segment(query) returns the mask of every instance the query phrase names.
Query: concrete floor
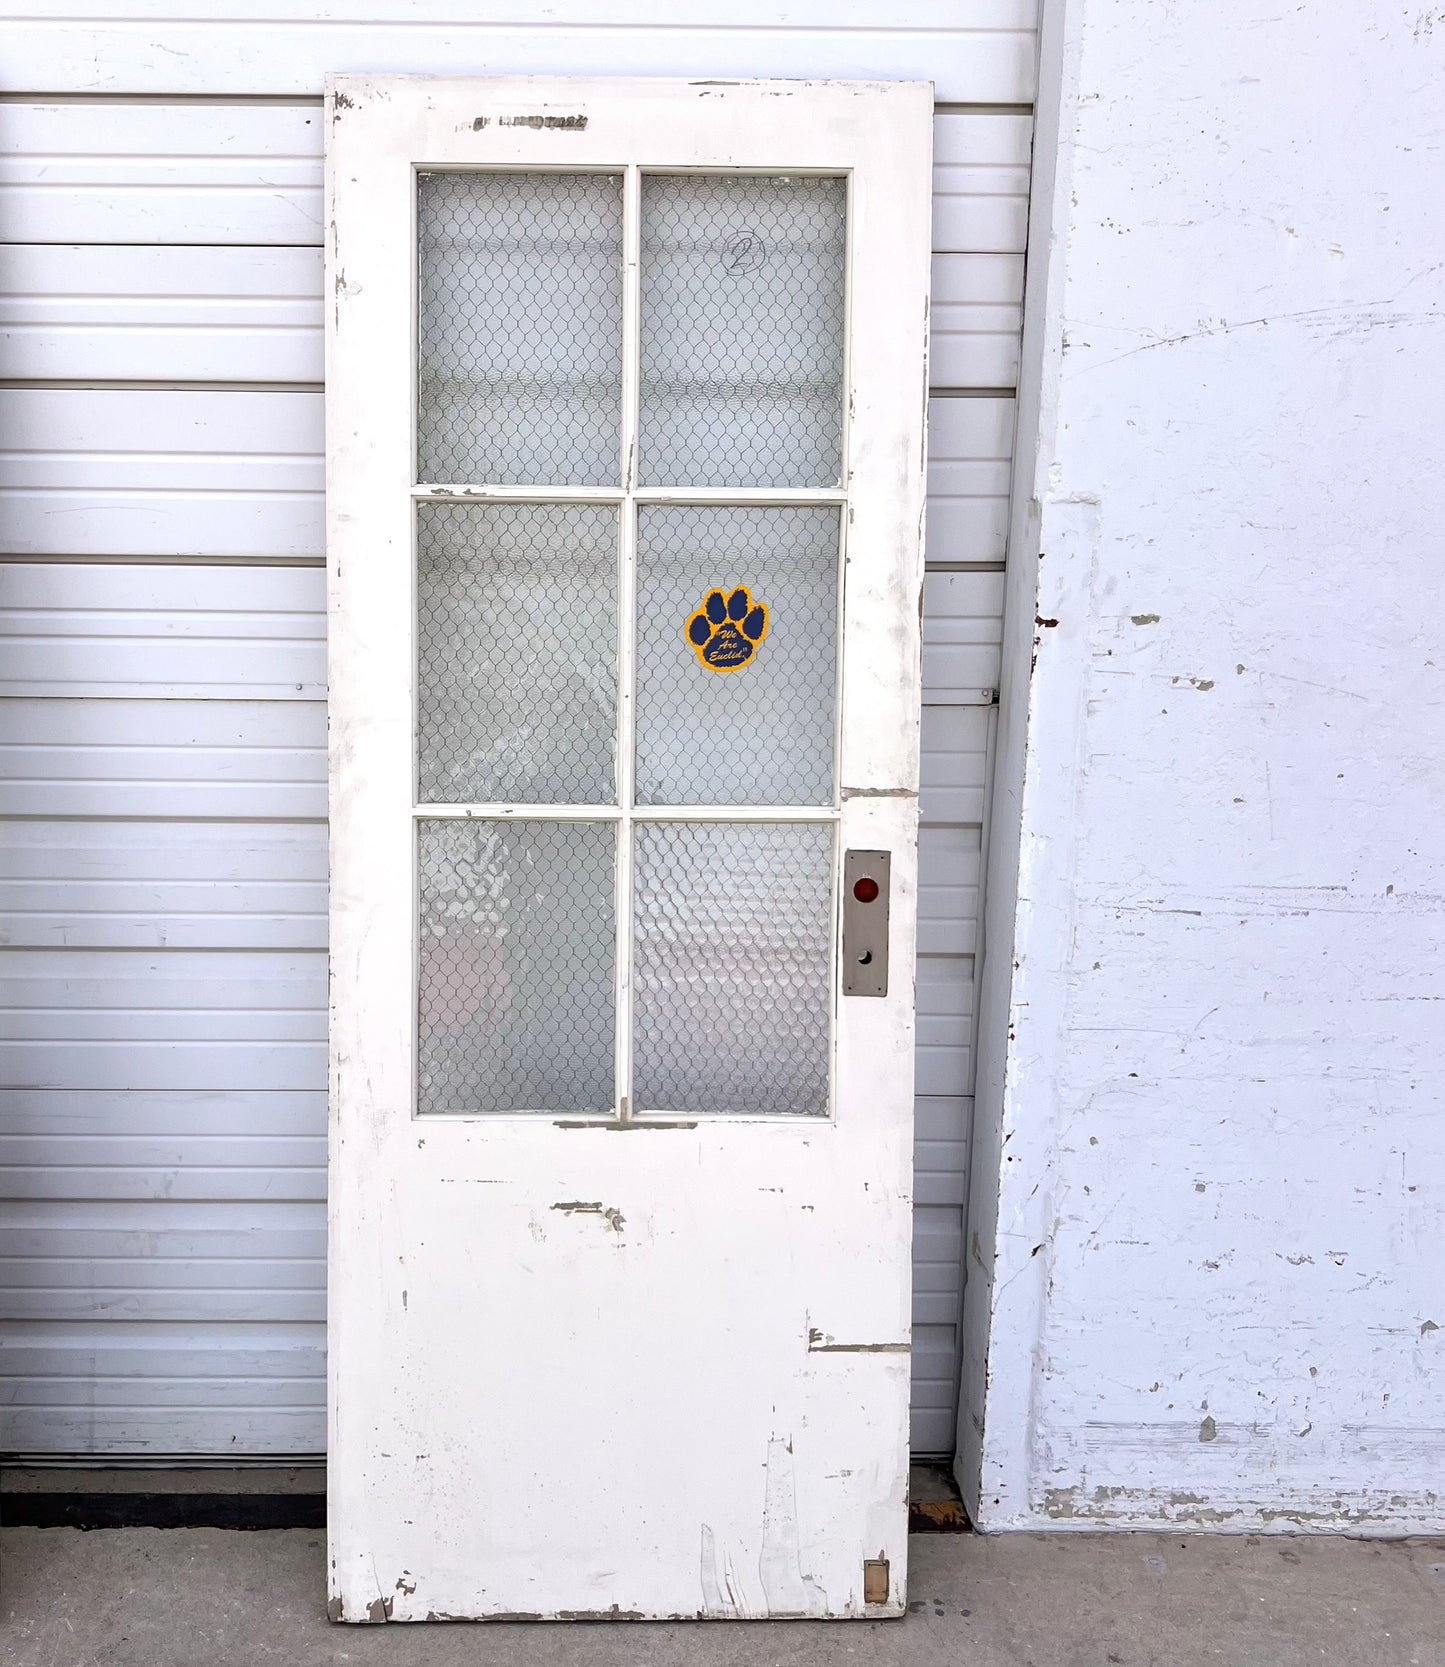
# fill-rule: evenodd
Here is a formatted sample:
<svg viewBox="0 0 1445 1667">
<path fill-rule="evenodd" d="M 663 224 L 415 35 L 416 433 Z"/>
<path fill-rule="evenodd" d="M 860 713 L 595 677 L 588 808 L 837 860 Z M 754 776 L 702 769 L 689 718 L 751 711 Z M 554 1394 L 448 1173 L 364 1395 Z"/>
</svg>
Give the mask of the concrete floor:
<svg viewBox="0 0 1445 1667">
<path fill-rule="evenodd" d="M 390 1667 L 540 1667 L 544 1664 L 632 1667 L 647 1663 L 750 1667 L 958 1663 L 958 1667 L 1282 1667 L 1441 1667 L 1445 1662 L 1445 1542 L 1158 1536 L 915 1537 L 911 1543 L 913 1612 L 902 1622 L 330 1627 L 323 1617 L 323 1536 L 313 1531 L 237 1532 L 215 1529 L 95 1531 L 12 1528 L 0 1533 L 0 1663 L 5 1667 L 248 1667 L 383 1663 Z"/>
</svg>

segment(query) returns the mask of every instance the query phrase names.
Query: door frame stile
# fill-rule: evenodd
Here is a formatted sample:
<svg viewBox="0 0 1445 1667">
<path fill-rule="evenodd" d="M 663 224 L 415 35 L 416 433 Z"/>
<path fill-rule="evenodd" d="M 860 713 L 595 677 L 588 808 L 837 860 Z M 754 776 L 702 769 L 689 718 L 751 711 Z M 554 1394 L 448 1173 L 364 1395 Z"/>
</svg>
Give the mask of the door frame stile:
<svg viewBox="0 0 1445 1667">
<path fill-rule="evenodd" d="M 636 600 L 638 439 L 640 422 L 641 272 L 641 171 L 635 162 L 627 164 L 623 181 L 623 373 L 620 445 L 622 496 L 619 506 L 620 577 L 618 603 L 619 628 L 616 787 L 619 816 L 616 833 L 615 974 L 615 1053 L 614 1114 L 621 1124 L 632 1117 L 633 991 L 633 884 L 634 864 L 632 814 L 635 792 Z"/>
</svg>

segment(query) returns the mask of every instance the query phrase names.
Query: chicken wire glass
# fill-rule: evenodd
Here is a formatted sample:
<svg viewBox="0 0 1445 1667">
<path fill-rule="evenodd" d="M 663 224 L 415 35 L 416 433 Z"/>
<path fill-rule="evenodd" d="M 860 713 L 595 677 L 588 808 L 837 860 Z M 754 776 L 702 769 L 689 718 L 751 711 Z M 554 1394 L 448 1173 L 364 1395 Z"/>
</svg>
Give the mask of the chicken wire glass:
<svg viewBox="0 0 1445 1667">
<path fill-rule="evenodd" d="M 422 482 L 603 485 L 618 483 L 623 349 L 623 196 L 621 175 L 534 173 L 423 173 L 418 180 L 418 470 Z"/>
<path fill-rule="evenodd" d="M 636 794 L 639 804 L 820 805 L 833 801 L 840 512 L 835 508 L 658 506 L 640 510 L 637 563 L 636 712 Z M 725 618 L 715 622 L 708 616 L 708 598 L 721 598 Z M 736 622 L 726 615 L 740 588 L 749 604 L 735 603 Z"/>
<path fill-rule="evenodd" d="M 825 1116 L 829 1108 L 830 1055 L 833 831 L 831 825 L 645 823 L 635 827 L 633 1071 L 635 1108 L 640 1112 Z"/>
<path fill-rule="evenodd" d="M 421 1115 L 526 1111 L 608 1113 L 614 1106 L 614 830 L 611 824 L 576 822 L 505 822 L 476 819 L 430 819 L 419 823 L 418 1111 Z"/>
<path fill-rule="evenodd" d="M 419 791 L 422 803 L 605 803 L 615 800 L 617 641 L 617 510 L 605 505 L 422 503 L 418 508 L 417 566 Z"/>
<path fill-rule="evenodd" d="M 642 182 L 640 479 L 647 485 L 817 488 L 838 486 L 841 472 L 847 190 L 843 178 L 645 175 Z"/>
</svg>

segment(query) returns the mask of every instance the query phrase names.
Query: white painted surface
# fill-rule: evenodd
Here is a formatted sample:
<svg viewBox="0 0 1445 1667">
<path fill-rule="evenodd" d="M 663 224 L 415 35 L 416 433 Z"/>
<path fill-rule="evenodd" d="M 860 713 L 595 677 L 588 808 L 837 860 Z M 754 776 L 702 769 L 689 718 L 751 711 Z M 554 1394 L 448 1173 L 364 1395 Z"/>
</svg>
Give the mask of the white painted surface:
<svg viewBox="0 0 1445 1667">
<path fill-rule="evenodd" d="M 127 381 L 320 384 L 323 373 L 320 247 L 217 246 L 0 245 L 0 353 L 11 378 L 92 382 Z M 933 263 L 930 365 L 935 387 L 1013 389 L 1017 376 L 1024 257 L 982 251 L 937 253 Z"/>
<path fill-rule="evenodd" d="M 0 430 L 27 443 L 0 454 L 0 552 L 44 557 L 170 555 L 218 558 L 319 558 L 323 544 L 323 418 L 321 395 L 301 391 L 0 388 Z M 1006 542 L 1013 400 L 992 398 L 935 399 L 930 408 L 928 539 L 937 560 L 1001 562 Z"/>
<path fill-rule="evenodd" d="M 1440 1037 L 1445 775 L 1441 768 L 1439 365 L 1445 360 L 1445 199 L 1440 190 L 1445 19 L 1414 7 L 1313 7 L 1241 22 L 1230 8 L 1068 0 L 1044 54 L 1063 107 L 1058 179 L 1040 183 L 1030 351 L 1044 390 L 1038 452 L 1020 486 L 1016 576 L 1004 701 L 1003 772 L 990 919 L 994 1003 L 981 1068 L 974 1224 L 980 1259 L 971 1282 L 962 1475 L 984 1527 L 1158 1526 L 1438 1533 L 1445 1527 L 1439 1242 L 1445 1159 Z"/>
<path fill-rule="evenodd" d="M 933 266 L 930 347 L 930 377 L 935 389 L 986 388 L 1012 390 L 1017 382 L 1023 284 L 1023 256 L 997 253 L 936 253 Z M 1012 427 L 1007 436 L 1012 447 Z"/>
<path fill-rule="evenodd" d="M 147 23 L 138 4 L 13 27 L 0 75 L 19 101 L 0 110 L 0 376 L 69 386 L 0 389 L 1 534 L 12 539 L 0 578 L 3 805 L 27 819 L 5 830 L 3 899 L 13 943 L 66 951 L 79 977 L 96 949 L 135 952 L 126 967 L 147 979 L 197 949 L 229 957 L 243 995 L 256 950 L 314 952 L 325 944 L 323 587 L 320 562 L 321 413 L 320 76 L 346 50 L 424 70 L 455 68 L 458 50 L 531 52 L 522 68 L 551 68 L 561 48 L 552 24 L 506 37 L 471 2 L 394 23 L 395 4 L 309 26 L 288 6 L 289 30 L 198 10 L 206 49 L 180 61 L 174 26 Z M 52 1078 L 4 1095 L 4 1126 L 35 1144 L 47 1197 L 6 1204 L 4 1313 L 24 1324 L 26 1386 L 6 1383 L 6 1443 L 33 1451 L 317 1452 L 323 1447 L 320 1158 L 324 1081 L 299 1049 L 283 1087 L 155 1090 L 74 1087 L 87 1050 L 51 1050 Z M 916 1452 L 951 1449 L 969 1071 L 968 1033 L 986 713 L 971 703 L 925 711 L 921 939 L 928 988 L 967 995 L 957 1012 L 926 1014 L 928 1091 L 917 1100 L 913 1440 Z M 864 74 L 888 74 L 922 43 L 941 96 L 1007 104 L 1029 96 L 1032 46 L 991 32 L 1032 28 L 1032 6 L 1009 3 L 893 11 L 884 26 L 823 6 L 751 9 L 718 33 L 675 7 L 653 8 L 658 30 L 590 24 L 625 70 L 651 73 L 668 51 L 682 72 L 810 75 L 855 48 Z M 1026 128 L 1016 113 L 939 114 L 936 240 L 931 360 L 937 387 L 1011 390 L 1016 375 Z M 997 609 L 1013 412 L 1010 400 L 935 400 L 931 413 L 930 561 L 986 567 L 929 586 L 925 675 L 942 701 L 975 703 L 997 684 Z M 91 1176 L 136 1155 L 145 1198 L 90 1203 Z M 44 1020 L 53 1042 L 91 1022 L 84 1007 Z M 240 102 L 195 105 L 127 95 L 211 91 Z M 298 37 L 317 53 L 314 75 L 295 56 Z M 151 1320 L 186 1350 L 165 1357 Z M 164 1152 L 142 1144 L 159 1127 L 174 1141 Z M 103 95 L 63 104 L 45 93 Z"/>
<path fill-rule="evenodd" d="M 323 573 L 309 568 L 56 563 L 11 565 L 0 572 L 0 813 L 24 818 L 2 830 L 0 902 L 12 948 L 64 949 L 78 974 L 96 949 L 139 951 L 125 964 L 144 982 L 175 961 L 185 991 L 179 1006 L 212 1016 L 183 951 L 229 952 L 240 978 L 258 971 L 253 951 L 324 951 L 326 902 Z M 229 1450 L 236 1434 L 248 1451 L 321 1451 L 324 1076 L 317 1053 L 295 1055 L 280 1089 L 124 1090 L 120 1076 L 87 1093 L 76 1087 L 82 1057 L 51 1050 L 51 1086 L 3 1096 L 15 1163 L 44 1167 L 45 1201 L 21 1203 L 17 1242 L 52 1260 L 7 1262 L 6 1312 L 16 1319 L 53 1321 L 25 1359 L 40 1366 L 39 1406 L 11 1407 L 8 1438 L 24 1450 Z M 971 1070 L 968 1042 L 988 711 L 976 702 L 997 683 L 1001 574 L 985 571 L 932 574 L 926 591 L 920 915 L 921 986 L 965 995 L 956 1007 L 920 1013 L 915 1154 L 913 1444 L 916 1451 L 950 1450 L 957 1380 L 955 1354 Z M 213 1355 L 189 1405 L 149 1383 L 94 1422 L 58 1399 L 57 1375 L 108 1377 L 137 1318 L 238 1324 L 211 1334 Z M 226 1375 L 254 1345 L 251 1322 L 283 1326 L 291 1353 L 286 1395 L 241 1415 L 228 1409 Z M 88 1200 L 94 1171 L 124 1161 L 147 1196 L 94 1219 Z M 39 989 L 24 991 L 15 1023 L 30 1033 Z M 84 1010 L 65 1009 L 63 1037 L 80 1036 Z M 210 1199 L 175 1200 L 203 1177 Z M 140 1144 L 156 1131 L 170 1137 L 164 1154 Z M 300 1183 L 309 1202 L 274 1203 Z M 8 1175 L 11 1197 L 37 1177 Z M 934 548 L 939 560 L 970 553 L 956 545 Z M 299 1260 L 289 1247 L 299 1234 L 313 1248 Z M 75 1330 L 77 1322 L 104 1319 L 105 1331 Z"/>
<path fill-rule="evenodd" d="M 332 822 L 328 1526 L 332 1615 L 351 1622 L 497 1615 L 838 1616 L 900 1613 L 906 1600 L 907 1442 L 915 943 L 931 93 L 922 85 L 757 83 L 717 89 L 665 83 L 353 79 L 331 83 L 328 276 L 338 294 L 328 346 L 328 576 Z M 414 779 L 412 581 L 414 165 L 501 167 L 556 161 L 559 137 L 573 165 L 849 172 L 846 500 L 836 807 L 808 813 L 837 827 L 838 848 L 889 851 L 891 980 L 883 998 L 834 996 L 829 1116 L 667 1118 L 628 1128 L 543 1116 L 410 1116 L 415 1092 L 412 892 Z M 587 121 L 562 135 L 503 120 L 541 110 Z M 633 415 L 623 398 L 621 488 L 636 488 Z M 630 812 L 627 695 L 622 695 L 619 804 Z M 882 1594 L 865 1596 L 865 1562 L 884 1562 Z M 575 1440 L 586 1454 L 582 1477 L 556 1457 Z M 585 1378 L 588 1419 L 576 1424 L 578 1385 Z"/>
<path fill-rule="evenodd" d="M 901 0 L 881 12 L 873 0 L 749 0 L 730 9 L 725 20 L 700 0 L 610 0 L 605 10 L 584 0 L 549 6 L 544 17 L 531 5 L 468 0 L 348 0 L 335 6 L 314 0 L 227 0 L 221 15 L 204 0 L 93 0 L 77 15 L 76 0 L 28 0 L 25 18 L 0 19 L 0 91 L 25 93 L 314 94 L 328 72 L 610 75 L 933 79 L 940 101 L 1026 104 L 1034 91 L 1035 0 Z"/>
<path fill-rule="evenodd" d="M 1032 120 L 1030 113 L 958 112 L 938 116 L 934 162 L 933 247 L 939 251 L 965 251 L 1020 255 L 1025 252 Z"/>
<path fill-rule="evenodd" d="M 323 377 L 321 271 L 320 241 L 313 247 L 62 244 L 0 245 L 0 357 L 10 378 L 101 383 L 110 381 L 320 383 Z M 996 336 L 1007 312 L 1007 296 L 1001 310 L 990 291 L 986 305 L 973 305 L 958 318 L 968 334 Z"/>
<path fill-rule="evenodd" d="M 312 244 L 321 238 L 320 111 L 310 100 L 291 105 L 263 103 L 13 103 L 0 124 L 0 210 L 9 240 L 31 244 L 126 243 L 207 245 Z"/>
<path fill-rule="evenodd" d="M 139 747 L 151 736 L 168 770 L 183 770 L 221 784 L 222 761 L 195 768 L 179 749 L 205 743 L 242 749 L 246 740 L 271 749 L 284 739 L 324 747 L 324 581 L 316 569 L 267 566 L 16 561 L 0 567 L 0 690 L 13 710 L 23 699 L 37 723 L 60 725 L 70 746 L 90 734 L 101 747 Z M 46 752 L 60 741 L 49 732 L 16 778 L 30 780 L 40 771 L 65 779 L 64 760 L 46 761 Z M 241 703 L 258 709 L 230 728 L 201 702 Z M 313 703 L 304 720 L 318 726 L 306 731 L 290 727 L 296 714 L 264 709 L 269 702 Z M 236 762 L 233 779 L 251 782 L 259 765 Z M 112 780 L 129 774 L 122 756 L 111 758 Z M 324 801 L 316 798 L 309 808 L 324 815 Z M 168 704 L 186 702 L 184 718 Z M 95 707 L 95 701 L 128 703 Z"/>
<path fill-rule="evenodd" d="M 318 570 L 55 562 L 0 567 L 0 891 L 7 942 L 0 963 L 5 988 L 0 1119 L 6 1446 L 29 1452 L 309 1452 L 321 1447 L 324 1416 L 325 972 L 326 842 L 323 576 Z"/>
<path fill-rule="evenodd" d="M 27 245 L 168 244 L 188 247 L 316 245 L 322 237 L 322 113 L 313 99 L 292 103 L 9 103 L 0 114 L 0 211 L 10 241 Z M 1025 245 L 1032 118 L 1026 113 L 940 112 L 936 118 L 933 249 L 938 252 L 1022 256 Z M 129 289 L 124 262 L 104 291 Z"/>
<path fill-rule="evenodd" d="M 928 478 L 927 541 L 933 560 L 1003 561 L 1007 539 L 1008 499 L 1014 404 L 1011 398 L 934 399 L 930 406 Z"/>
<path fill-rule="evenodd" d="M 277 559 L 320 555 L 324 541 L 321 403 L 318 395 L 297 392 L 17 388 L 0 390 L 0 428 L 14 447 L 0 454 L 0 552 L 22 555 Z"/>
<path fill-rule="evenodd" d="M 0 571 L 0 810 L 22 818 L 5 832 L 3 913 L 12 944 L 65 950 L 78 973 L 96 948 L 165 952 L 177 960 L 186 998 L 214 1026 L 215 1007 L 191 1001 L 183 950 L 229 951 L 242 979 L 257 972 L 255 949 L 320 951 L 325 947 L 323 574 L 269 565 L 14 562 Z M 320 1451 L 323 1079 L 318 1053 L 293 1053 L 280 1089 L 130 1089 L 117 1074 L 83 1095 L 77 1078 L 85 1056 L 51 1048 L 49 1085 L 7 1099 L 6 1123 L 43 1170 L 46 1199 L 23 1203 L 25 1243 L 61 1260 L 8 1263 L 7 1313 L 53 1323 L 26 1336 L 39 1404 L 11 1407 L 8 1438 L 26 1450 Z M 989 691 L 997 686 L 1001 575 L 987 570 L 993 539 L 972 543 L 965 533 L 932 534 L 938 563 L 985 558 L 983 571 L 934 572 L 926 592 L 920 898 L 921 985 L 965 998 L 921 1013 L 915 1148 L 913 1443 L 916 1451 L 947 1452 L 952 1442 L 971 1053 L 968 1042 Z M 267 415 L 292 396 L 130 391 L 12 391 L 15 412 L 37 428 L 38 399 L 59 410 L 73 438 L 121 465 L 107 439 L 173 443 L 178 426 L 165 409 L 188 412 L 202 433 L 235 405 Z M 110 1377 L 137 1318 L 230 1325 L 211 1332 L 205 1372 L 184 1404 L 171 1391 L 131 1380 L 130 1402 L 79 1418 L 60 1379 Z M 933 402 L 931 452 L 936 470 L 953 467 L 951 453 L 989 453 L 1008 432 L 1007 401 Z M 288 1373 L 244 1414 L 230 1409 L 258 1324 L 286 1327 Z M 147 1196 L 94 1223 L 87 1201 L 97 1169 L 125 1161 Z M 169 1158 L 137 1160 L 137 1138 L 150 1133 L 157 1106 L 175 1106 Z M 301 395 L 316 414 L 296 431 L 297 455 L 313 471 L 319 399 Z M 52 1039 L 81 1038 L 85 1010 L 46 1020 Z M 107 428 L 79 436 L 66 413 L 86 408 Z M 259 1145 L 284 1101 L 286 1145 Z M 39 991 L 26 992 L 16 1026 L 30 1032 Z M 140 1233 L 156 1248 L 153 1267 L 126 1249 Z M 138 955 L 125 965 L 145 979 L 166 965 Z M 291 1237 L 308 1234 L 314 1252 L 299 1260 L 287 1250 Z M 270 1202 L 304 1179 L 306 1200 Z M 231 505 L 223 492 L 212 515 L 228 525 Z M 230 1223 L 255 1197 L 239 1238 Z M 220 1236 L 224 1255 L 193 1248 Z"/>
</svg>

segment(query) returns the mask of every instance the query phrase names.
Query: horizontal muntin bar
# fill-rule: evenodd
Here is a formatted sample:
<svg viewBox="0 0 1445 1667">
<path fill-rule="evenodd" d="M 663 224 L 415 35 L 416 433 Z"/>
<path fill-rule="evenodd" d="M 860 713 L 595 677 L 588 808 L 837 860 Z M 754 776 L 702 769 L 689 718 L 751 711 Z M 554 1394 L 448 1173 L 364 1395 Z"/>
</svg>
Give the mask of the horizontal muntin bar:
<svg viewBox="0 0 1445 1667">
<path fill-rule="evenodd" d="M 846 502 L 847 494 L 844 488 L 794 489 L 778 488 L 720 488 L 640 487 L 634 490 L 633 497 L 641 504 L 744 505 L 836 505 Z"/>
<path fill-rule="evenodd" d="M 840 810 L 834 806 L 638 806 L 625 813 L 618 806 L 485 804 L 465 805 L 417 805 L 412 812 L 416 820 L 443 819 L 570 821 L 614 822 L 624 820 L 670 822 L 765 823 L 831 823 L 840 820 Z"/>
<path fill-rule="evenodd" d="M 598 487 L 518 485 L 469 485 L 443 483 L 413 486 L 411 496 L 419 502 L 623 503 L 629 496 L 641 504 L 717 506 L 826 506 L 844 503 L 848 494 L 842 489 L 640 487 L 629 493 L 621 487 Z"/>
<path fill-rule="evenodd" d="M 489 485 L 485 486 L 438 484 L 413 486 L 411 496 L 423 502 L 486 501 L 511 502 L 620 503 L 627 496 L 621 487 L 609 487 Z"/>
<path fill-rule="evenodd" d="M 736 167 L 714 164 L 631 164 L 621 161 L 583 165 L 563 160 L 552 162 L 514 161 L 462 161 L 430 162 L 413 159 L 412 168 L 418 178 L 475 174 L 578 174 L 622 178 L 633 165 L 641 178 L 674 178 L 678 177 L 788 179 L 846 179 L 850 177 L 850 169 L 837 167 L 761 166 Z"/>
</svg>

